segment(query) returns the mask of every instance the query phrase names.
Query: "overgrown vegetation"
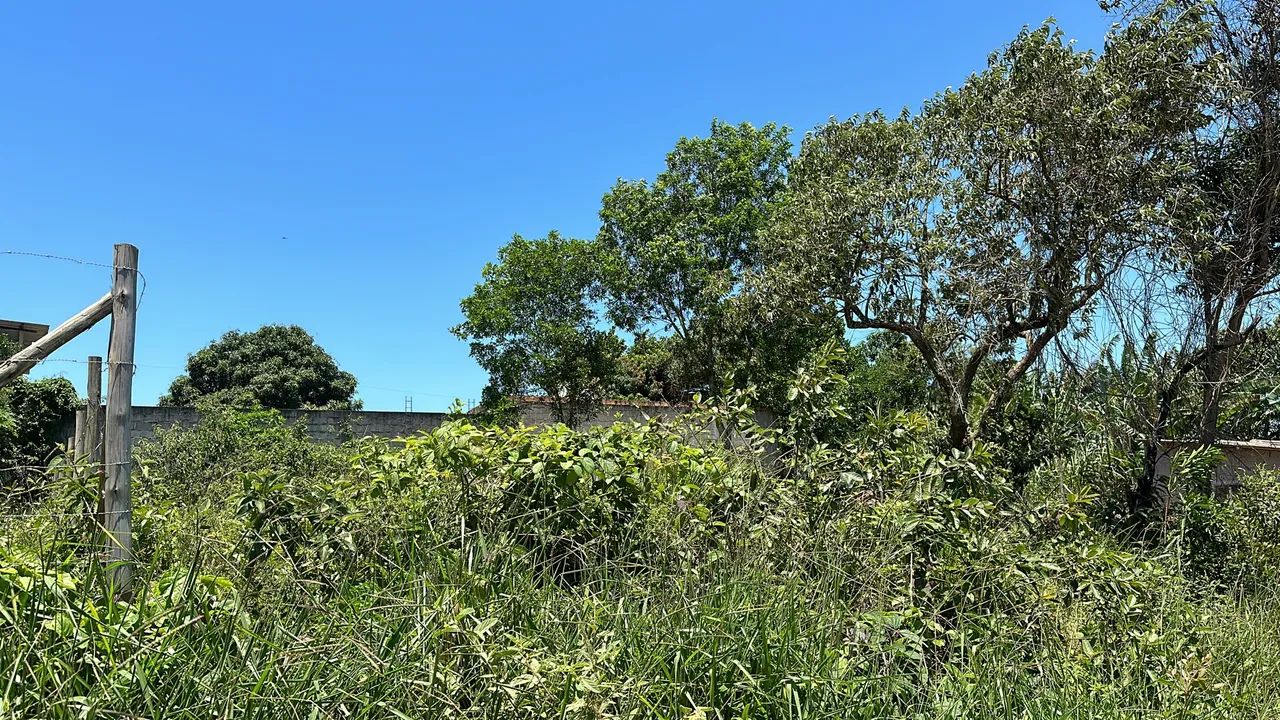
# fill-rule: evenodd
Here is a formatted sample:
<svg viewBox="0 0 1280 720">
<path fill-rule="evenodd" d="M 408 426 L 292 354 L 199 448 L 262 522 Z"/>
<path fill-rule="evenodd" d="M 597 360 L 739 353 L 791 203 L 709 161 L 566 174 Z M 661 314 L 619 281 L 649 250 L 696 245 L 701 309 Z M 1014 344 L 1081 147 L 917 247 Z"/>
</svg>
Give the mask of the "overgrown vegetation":
<svg viewBox="0 0 1280 720">
<path fill-rule="evenodd" d="M 79 398 L 72 384 L 64 378 L 49 378 L 35 381 L 20 378 L 0 390 L 0 496 L 13 500 L 28 499 L 38 493 L 45 477 L 44 469 L 53 457 L 60 443 L 65 439 L 61 436 L 73 418 Z M 7 336 L 0 335 L 0 361 L 7 358 L 18 348 Z"/>
<path fill-rule="evenodd" d="M 367 440 L 339 448 L 312 444 L 274 413 L 209 408 L 200 428 L 168 431 L 139 448 L 135 514 L 138 568 L 134 597 L 112 600 L 90 548 L 97 540 L 83 513 L 93 500 L 80 469 L 58 468 L 50 495 L 0 530 L 0 708 L 11 717 L 653 717 L 1115 717 L 1267 717 L 1279 711 L 1280 604 L 1273 593 L 1280 564 L 1280 476 L 1258 474 L 1224 504 L 1196 491 L 1207 463 L 1195 452 L 1177 467 L 1176 481 L 1187 493 L 1168 534 L 1157 545 L 1126 536 L 1115 505 L 1115 466 L 1138 460 L 1104 456 L 1090 441 L 1035 469 L 1017 489 L 989 446 L 947 451 L 944 428 L 918 412 L 873 416 L 836 444 L 804 440 L 809 422 L 843 412 L 818 390 L 839 380 L 817 367 L 793 388 L 808 413 L 782 428 L 760 429 L 747 418 L 748 397 L 699 410 L 680 424 L 621 424 L 597 429 L 478 427 L 462 421 L 398 442 Z M 722 427 L 727 443 L 706 442 L 707 423 Z"/>
<path fill-rule="evenodd" d="M 709 138 L 680 140 L 655 181 L 621 181 L 606 195 L 595 240 L 514 238 L 463 305 L 465 321 L 454 330 L 491 374 L 484 411 L 413 437 L 318 446 L 269 407 L 349 405 L 355 383 L 297 327 L 230 335 L 193 357 L 169 400 L 202 399 L 204 422 L 137 447 L 134 498 L 136 585 L 126 597 L 98 562 L 94 477 L 56 455 L 26 492 L 9 495 L 0 528 L 0 715 L 16 717 L 489 718 L 1280 718 L 1280 473 L 1249 471 L 1232 491 L 1215 486 L 1224 436 L 1274 436 L 1280 426 L 1275 309 L 1280 293 L 1279 15 L 1273 0 L 1113 2 L 1127 11 L 1100 53 L 1078 51 L 1053 24 L 1024 31 L 966 83 L 898 116 L 874 112 L 814 129 L 793 158 L 786 129 L 714 122 Z M 695 400 L 681 419 L 588 428 L 509 426 L 512 394 L 544 392 L 563 421 L 576 424 L 609 394 Z M 1173 438 L 1184 446 L 1160 475 L 1156 463 Z M 757 425 L 759 407 L 775 410 L 770 427 Z M 0 438 L 15 423 L 0 411 Z"/>
</svg>

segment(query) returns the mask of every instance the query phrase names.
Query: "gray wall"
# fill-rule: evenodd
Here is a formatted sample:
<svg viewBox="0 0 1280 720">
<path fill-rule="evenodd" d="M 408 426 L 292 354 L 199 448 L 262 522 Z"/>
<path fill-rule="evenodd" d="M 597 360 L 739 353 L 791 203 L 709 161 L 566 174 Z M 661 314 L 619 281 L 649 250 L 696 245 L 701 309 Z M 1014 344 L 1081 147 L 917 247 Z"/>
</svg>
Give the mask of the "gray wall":
<svg viewBox="0 0 1280 720">
<path fill-rule="evenodd" d="M 1280 442 L 1275 441 L 1257 440 L 1255 441 L 1222 441 L 1219 447 L 1224 456 L 1224 461 L 1216 467 L 1212 485 L 1216 491 L 1228 491 L 1238 487 L 1243 476 L 1262 470 L 1280 470 Z M 1156 475 L 1167 479 L 1171 474 L 1175 453 L 1197 447 L 1200 443 L 1172 441 L 1161 441 L 1161 448 L 1156 465 Z"/>
<path fill-rule="evenodd" d="M 281 410 L 282 415 L 289 423 L 304 422 L 312 439 L 322 442 L 338 443 L 348 439 L 368 436 L 383 437 L 403 437 L 439 427 L 447 417 L 446 413 L 427 412 L 330 411 L 321 410 Z M 157 428 L 190 427 L 199 421 L 199 411 L 191 407 L 134 406 L 132 421 L 132 437 L 134 441 L 154 438 Z M 636 406 L 619 404 L 609 406 L 579 427 L 608 425 L 619 419 L 643 422 L 651 417 L 675 418 L 686 408 L 666 406 Z M 549 404 L 525 405 L 521 420 L 528 425 L 548 425 L 554 422 Z"/>
<path fill-rule="evenodd" d="M 652 418 L 673 419 L 689 409 L 687 407 L 663 405 L 633 405 L 621 403 L 609 403 L 589 419 L 578 424 L 578 429 L 610 425 L 619 420 L 626 421 L 645 422 Z M 547 403 L 530 403 L 522 405 L 520 419 L 524 424 L 534 426 L 551 425 L 556 423 L 552 404 Z"/>
<path fill-rule="evenodd" d="M 411 435 L 423 430 L 438 428 L 448 416 L 444 413 L 424 412 L 401 412 L 302 410 L 281 410 L 281 414 L 291 424 L 301 421 L 307 426 L 309 437 L 320 442 L 337 443 L 347 439 L 369 436 L 396 437 Z M 132 415 L 132 440 L 153 439 L 158 428 L 191 427 L 199 421 L 199 412 L 193 407 L 178 407 L 134 406 Z"/>
<path fill-rule="evenodd" d="M 320 410 L 281 410 L 281 414 L 291 424 L 301 421 L 307 426 L 308 434 L 313 440 L 329 443 L 339 443 L 349 439 L 369 436 L 394 438 L 407 436 L 439 427 L 448 417 L 446 413 L 424 412 L 336 411 Z M 189 407 L 134 406 L 131 431 L 133 441 L 153 439 L 157 429 L 195 426 L 199 420 L 199 410 Z M 618 420 L 644 422 L 651 418 L 674 419 L 688 409 L 684 407 L 656 405 L 628 405 L 619 403 L 610 405 L 578 427 L 608 425 Z M 523 406 L 521 421 L 529 425 L 549 425 L 554 423 L 550 405 L 536 403 Z M 767 426 L 773 423 L 773 415 L 761 411 L 756 421 Z M 75 427 L 72 423 L 66 429 L 65 435 L 71 435 Z"/>
</svg>

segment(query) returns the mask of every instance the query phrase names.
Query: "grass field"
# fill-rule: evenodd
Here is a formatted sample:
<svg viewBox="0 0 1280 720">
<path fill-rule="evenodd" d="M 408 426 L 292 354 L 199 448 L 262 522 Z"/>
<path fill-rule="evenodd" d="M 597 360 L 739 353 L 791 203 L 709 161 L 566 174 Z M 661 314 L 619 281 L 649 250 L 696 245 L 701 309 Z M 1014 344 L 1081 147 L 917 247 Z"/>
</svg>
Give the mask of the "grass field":
<svg viewBox="0 0 1280 720">
<path fill-rule="evenodd" d="M 1275 479 L 1260 478 L 1238 503 L 1185 503 L 1174 527 L 1141 541 L 1116 529 L 1105 461 L 1094 451 L 1038 471 L 1017 490 L 981 448 L 965 455 L 933 453 L 929 421 L 911 416 L 888 417 L 853 444 L 765 454 L 765 437 L 747 432 L 736 449 L 698 448 L 675 427 L 627 425 L 578 433 L 563 428 L 488 430 L 458 423 L 397 444 L 368 441 L 340 448 L 314 445 L 271 413 L 223 413 L 196 430 L 169 432 L 139 451 L 135 508 L 138 562 L 133 596 L 112 601 L 105 571 L 93 563 L 95 534 L 82 509 L 93 502 L 82 469 L 53 470 L 41 502 L 6 516 L 0 543 L 0 716 L 26 718 L 568 718 L 1263 718 L 1280 716 L 1280 602 L 1270 589 L 1274 541 L 1253 531 Z"/>
</svg>

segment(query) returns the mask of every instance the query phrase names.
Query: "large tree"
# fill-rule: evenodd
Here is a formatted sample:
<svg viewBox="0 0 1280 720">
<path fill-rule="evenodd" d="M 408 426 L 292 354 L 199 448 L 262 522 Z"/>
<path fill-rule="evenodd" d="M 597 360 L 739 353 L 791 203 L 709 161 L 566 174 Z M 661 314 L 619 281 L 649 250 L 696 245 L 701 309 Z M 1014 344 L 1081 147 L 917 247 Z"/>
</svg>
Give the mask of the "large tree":
<svg viewBox="0 0 1280 720">
<path fill-rule="evenodd" d="M 1158 220 L 1146 246 L 1132 255 L 1123 275 L 1108 290 L 1108 332 L 1117 338 L 1121 349 L 1115 375 L 1126 425 L 1143 447 L 1144 463 L 1134 496 L 1135 509 L 1163 508 L 1168 496 L 1156 471 L 1163 440 L 1196 438 L 1207 444 L 1267 425 L 1245 422 L 1235 398 L 1226 397 L 1247 385 L 1264 386 L 1269 374 L 1258 350 L 1250 347 L 1263 337 L 1262 330 L 1280 307 L 1280 105 L 1280 2 L 1268 0 L 1120 0 L 1103 2 L 1103 7 L 1123 8 L 1130 18 L 1158 14 L 1166 23 L 1189 17 L 1204 23 L 1191 52 L 1202 81 L 1192 86 L 1203 111 L 1211 120 L 1186 136 L 1186 164 L 1178 177 L 1169 181 L 1170 212 Z"/>
<path fill-rule="evenodd" d="M 295 325 L 267 325 L 253 332 L 232 331 L 188 357 L 187 372 L 174 380 L 167 395 L 160 399 L 160 405 L 190 405 L 205 399 L 216 402 L 255 402 L 264 407 L 281 409 L 306 408 L 356 409 L 361 405 L 355 398 L 357 381 L 353 375 L 340 369 L 333 358 L 303 329 Z"/>
<path fill-rule="evenodd" d="M 730 374 L 739 383 L 757 381 L 780 365 L 794 364 L 809 347 L 809 319 L 761 315 L 759 308 L 739 300 L 746 276 L 762 268 L 761 235 L 785 189 L 791 148 L 788 129 L 771 124 L 758 127 L 714 121 L 707 137 L 682 138 L 667 156 L 665 169 L 653 180 L 619 181 L 603 199 L 598 242 L 615 257 L 614 272 L 606 279 L 611 317 L 622 330 L 662 338 L 670 337 L 668 373 L 683 390 L 715 391 Z M 766 322 L 773 329 L 770 352 L 777 357 L 749 356 L 748 351 L 760 349 L 757 330 Z"/>
<path fill-rule="evenodd" d="M 487 264 L 472 294 L 460 302 L 465 321 L 452 329 L 453 334 L 470 343 L 472 357 L 491 374 L 484 396 L 486 405 L 495 405 L 503 399 L 533 391 L 548 398 L 557 420 L 572 425 L 590 417 L 613 388 L 624 343 L 609 329 L 605 329 L 600 304 L 608 258 L 594 242 L 564 237 L 553 231 L 545 238 L 527 239 L 517 235 L 499 251 L 498 262 Z"/>
<path fill-rule="evenodd" d="M 1204 121 L 1193 90 L 1199 81 L 1192 59 L 1202 26 L 1192 18 L 1159 14 L 1141 17 L 1111 35 L 1102 54 L 1076 51 L 1052 25 L 1025 32 L 991 59 L 987 69 L 927 103 L 921 112 L 890 118 L 878 113 L 826 125 L 809 134 L 791 171 L 792 196 L 774 231 L 779 252 L 772 283 L 778 301 L 832 308 L 851 330 L 879 330 L 900 334 L 914 345 L 945 399 L 950 445 L 964 448 L 1054 340 L 1087 316 L 1097 296 L 1145 235 L 1152 217 L 1163 210 L 1168 181 L 1181 167 L 1184 138 Z"/>
<path fill-rule="evenodd" d="M 1126 5 L 1131 11 L 1152 10 L 1169 14 L 1204 15 L 1209 29 L 1196 51 L 1198 60 L 1213 71 L 1215 81 L 1203 100 L 1214 121 L 1193 137 L 1194 161 L 1190 178 L 1197 195 L 1173 218 L 1166 241 L 1158 247 L 1165 262 L 1161 269 L 1185 281 L 1175 286 L 1194 306 L 1181 324 L 1183 331 L 1194 339 L 1176 371 L 1199 374 L 1200 411 L 1197 425 L 1200 439 L 1209 444 L 1219 439 L 1223 389 L 1231 383 L 1233 357 L 1239 347 L 1254 340 L 1264 320 L 1275 315 L 1280 287 L 1280 0 L 1165 0 L 1159 4 L 1138 0 L 1134 2 L 1103 2 L 1104 6 Z"/>
</svg>

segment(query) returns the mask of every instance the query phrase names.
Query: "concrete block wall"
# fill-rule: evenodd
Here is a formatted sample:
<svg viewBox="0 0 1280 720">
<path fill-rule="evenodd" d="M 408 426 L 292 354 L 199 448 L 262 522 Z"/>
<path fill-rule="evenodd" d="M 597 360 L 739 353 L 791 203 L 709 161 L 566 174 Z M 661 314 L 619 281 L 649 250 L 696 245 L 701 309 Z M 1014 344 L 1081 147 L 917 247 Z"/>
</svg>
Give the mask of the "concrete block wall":
<svg viewBox="0 0 1280 720">
<path fill-rule="evenodd" d="M 432 412 L 332 411 L 326 410 L 281 410 L 288 424 L 304 423 L 311 438 L 316 441 L 337 444 L 349 439 L 369 436 L 390 438 L 407 436 L 437 428 L 446 421 L 448 414 Z M 134 442 L 154 439 L 157 429 L 195 426 L 200 420 L 199 410 L 191 407 L 134 406 L 132 414 L 131 434 Z M 589 420 L 580 424 L 579 428 L 611 425 L 618 420 L 644 422 L 652 418 L 673 419 L 687 411 L 687 407 L 664 405 L 634 405 L 618 403 L 608 405 Z M 524 406 L 521 419 L 525 424 L 538 426 L 554 424 L 551 405 L 543 403 L 531 403 Z M 761 412 L 756 420 L 765 426 L 772 424 L 772 414 Z M 74 429 L 69 426 L 67 435 Z"/>
<path fill-rule="evenodd" d="M 605 406 L 589 419 L 579 424 L 578 429 L 610 425 L 618 421 L 633 421 L 642 423 L 654 418 L 673 419 L 689 409 L 687 407 L 664 405 L 634 405 L 618 403 L 612 403 Z M 534 426 L 552 425 L 556 422 L 552 405 L 548 403 L 530 403 L 522 405 L 521 420 L 524 424 Z"/>
<path fill-rule="evenodd" d="M 334 411 L 324 410 L 282 410 L 282 415 L 289 424 L 301 422 L 306 425 L 309 436 L 316 441 L 336 444 L 348 439 L 368 436 L 383 437 L 400 437 L 439 427 L 447 417 L 446 413 L 423 412 Z M 134 406 L 132 413 L 131 435 L 134 442 L 154 438 L 157 429 L 166 429 L 174 427 L 192 427 L 199 422 L 199 411 L 190 407 Z"/>
</svg>

